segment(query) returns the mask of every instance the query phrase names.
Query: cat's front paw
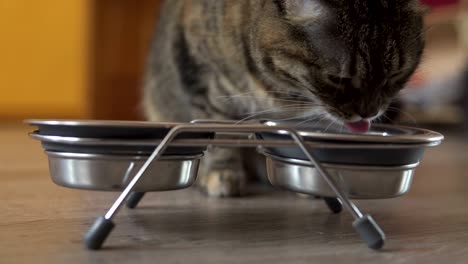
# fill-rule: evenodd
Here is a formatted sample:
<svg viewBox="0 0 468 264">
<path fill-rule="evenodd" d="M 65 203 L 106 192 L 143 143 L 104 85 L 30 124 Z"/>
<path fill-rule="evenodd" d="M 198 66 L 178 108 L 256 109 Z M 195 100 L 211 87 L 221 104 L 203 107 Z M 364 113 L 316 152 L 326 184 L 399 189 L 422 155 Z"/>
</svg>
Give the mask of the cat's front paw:
<svg viewBox="0 0 468 264">
<path fill-rule="evenodd" d="M 202 176 L 199 186 L 204 193 L 211 197 L 233 197 L 240 196 L 244 194 L 245 182 L 245 173 L 243 170 L 223 169 L 218 170 L 213 170 L 209 171 L 207 175 Z"/>
</svg>

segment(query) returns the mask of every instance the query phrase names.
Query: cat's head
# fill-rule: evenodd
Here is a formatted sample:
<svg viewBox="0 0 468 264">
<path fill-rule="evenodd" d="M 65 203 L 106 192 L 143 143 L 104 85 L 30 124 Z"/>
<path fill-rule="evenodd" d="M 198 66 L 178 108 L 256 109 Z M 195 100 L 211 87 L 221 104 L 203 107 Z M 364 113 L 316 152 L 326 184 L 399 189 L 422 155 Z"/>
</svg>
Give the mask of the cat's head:
<svg viewBox="0 0 468 264">
<path fill-rule="evenodd" d="M 282 84 L 293 92 L 308 95 L 314 101 L 331 117 L 346 123 L 372 120 L 384 112 L 391 101 L 404 86 L 418 65 L 424 48 L 422 8 L 416 0 L 358 0 L 354 1 L 336 0 L 271 0 L 270 12 L 274 15 L 261 18 L 257 28 L 256 47 L 257 61 L 268 78 Z"/>
</svg>

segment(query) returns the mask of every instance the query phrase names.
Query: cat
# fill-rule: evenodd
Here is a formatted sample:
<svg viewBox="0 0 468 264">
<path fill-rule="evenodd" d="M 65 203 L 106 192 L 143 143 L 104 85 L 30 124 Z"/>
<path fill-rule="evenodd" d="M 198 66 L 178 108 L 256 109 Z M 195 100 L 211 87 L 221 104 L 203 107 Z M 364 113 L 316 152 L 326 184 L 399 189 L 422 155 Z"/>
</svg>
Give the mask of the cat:
<svg viewBox="0 0 468 264">
<path fill-rule="evenodd" d="M 352 131 L 363 132 L 368 131 L 371 121 L 382 115 L 419 65 L 424 48 L 423 9 L 416 0 L 357 0 L 353 1 L 335 0 L 166 0 L 163 4 L 151 49 L 144 79 L 142 104 L 147 119 L 153 121 L 171 121 L 188 122 L 194 119 L 242 120 L 263 117 L 290 117 L 301 116 L 326 118 L 345 125 Z M 248 173 L 244 170 L 241 149 L 216 149 L 205 156 L 199 175 L 199 184 L 206 193 L 217 197 L 243 195 Z"/>
</svg>

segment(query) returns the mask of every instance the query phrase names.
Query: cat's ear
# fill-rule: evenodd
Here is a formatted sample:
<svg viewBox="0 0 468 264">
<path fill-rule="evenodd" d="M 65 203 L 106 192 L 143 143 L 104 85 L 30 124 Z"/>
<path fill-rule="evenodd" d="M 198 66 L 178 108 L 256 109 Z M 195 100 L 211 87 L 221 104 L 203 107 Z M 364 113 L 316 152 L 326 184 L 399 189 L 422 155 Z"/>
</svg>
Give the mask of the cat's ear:
<svg viewBox="0 0 468 264">
<path fill-rule="evenodd" d="M 280 4 L 282 7 L 286 16 L 292 20 L 313 20 L 321 17 L 325 15 L 327 11 L 326 7 L 321 0 L 279 0 Z"/>
</svg>

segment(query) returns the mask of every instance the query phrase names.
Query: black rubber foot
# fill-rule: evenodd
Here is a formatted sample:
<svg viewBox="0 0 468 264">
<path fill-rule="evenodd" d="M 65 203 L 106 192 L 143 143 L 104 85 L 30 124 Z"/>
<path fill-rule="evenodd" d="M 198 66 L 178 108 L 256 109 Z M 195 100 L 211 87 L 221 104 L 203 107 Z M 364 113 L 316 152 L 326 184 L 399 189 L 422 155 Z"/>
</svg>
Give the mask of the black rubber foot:
<svg viewBox="0 0 468 264">
<path fill-rule="evenodd" d="M 129 196 L 126 202 L 126 206 L 131 209 L 132 209 L 136 208 L 138 204 L 145 194 L 144 192 L 132 192 Z"/>
<path fill-rule="evenodd" d="M 97 218 L 86 234 L 84 238 L 85 245 L 89 249 L 95 250 L 100 249 L 105 240 L 112 230 L 114 226 L 114 223 L 110 220 L 106 219 L 104 216 L 100 216 L 102 217 Z"/>
<path fill-rule="evenodd" d="M 382 248 L 384 244 L 385 239 L 385 235 L 384 233 L 377 224 L 372 218 L 371 216 L 367 215 L 353 222 L 353 226 L 362 238 L 367 244 L 369 248 L 377 250 Z"/>
<path fill-rule="evenodd" d="M 324 197 L 324 200 L 326 204 L 331 211 L 336 214 L 340 213 L 342 210 L 342 205 L 338 198 Z"/>
</svg>

